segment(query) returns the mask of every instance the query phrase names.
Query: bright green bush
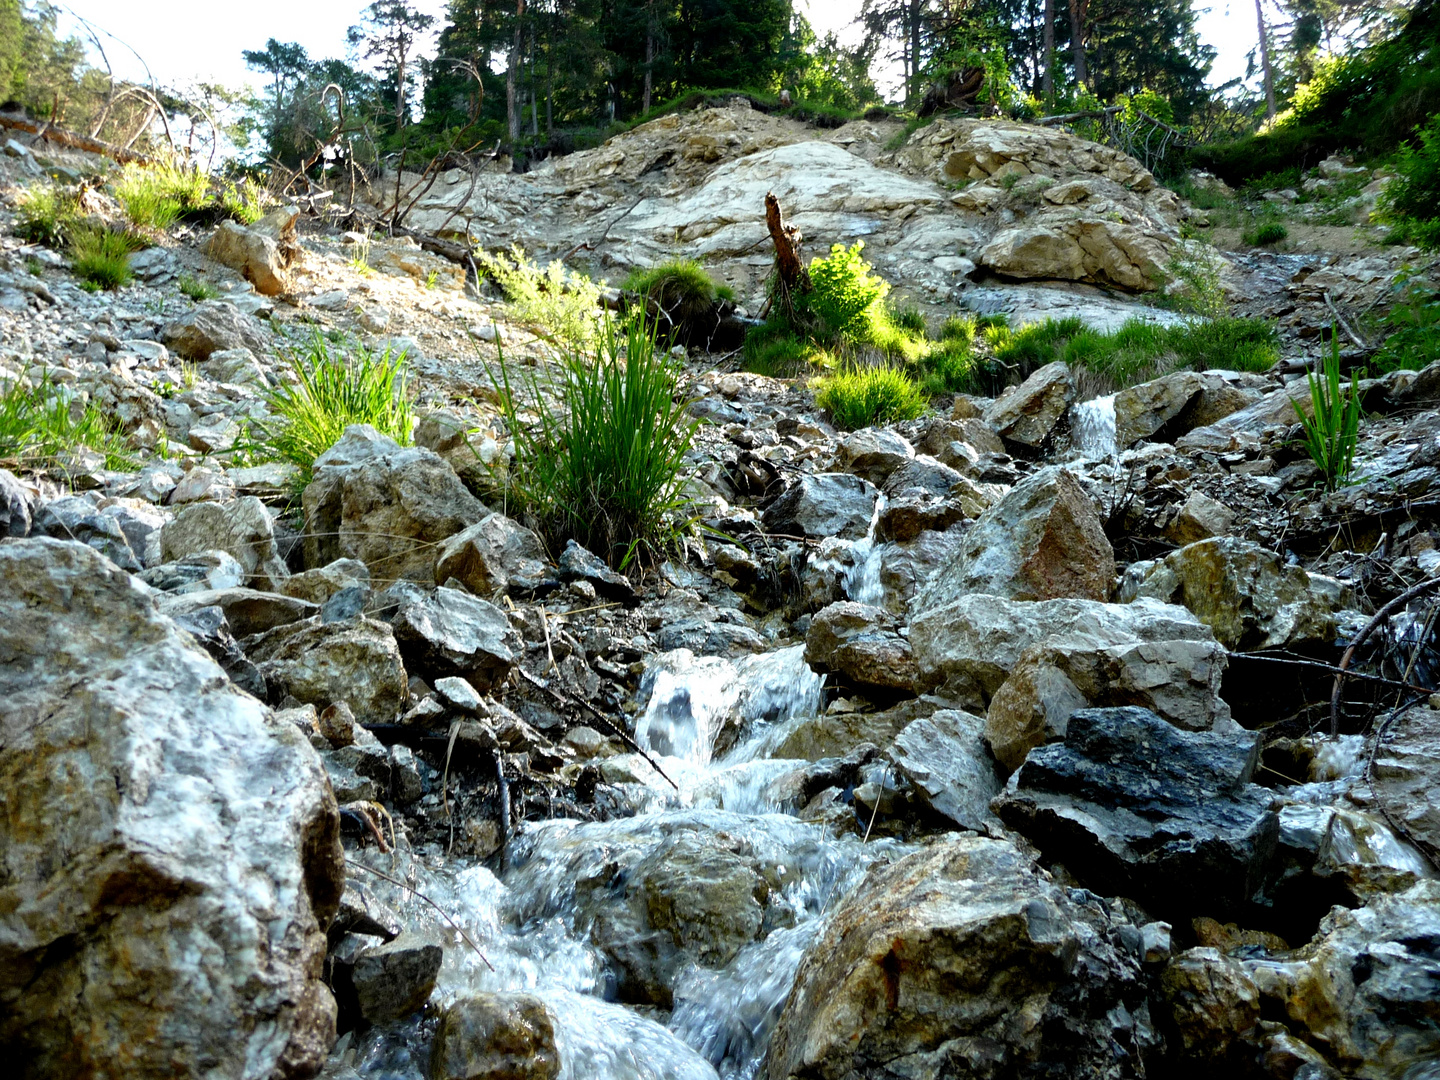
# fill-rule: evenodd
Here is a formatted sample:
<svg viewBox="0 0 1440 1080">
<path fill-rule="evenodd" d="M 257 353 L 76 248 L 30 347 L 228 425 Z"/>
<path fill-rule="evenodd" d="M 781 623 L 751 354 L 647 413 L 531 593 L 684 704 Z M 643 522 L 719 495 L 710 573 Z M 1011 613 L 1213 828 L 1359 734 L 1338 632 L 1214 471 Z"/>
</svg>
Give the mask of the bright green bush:
<svg viewBox="0 0 1440 1080">
<path fill-rule="evenodd" d="M 553 367 L 511 369 L 501 354 L 491 376 L 515 451 L 508 473 L 507 491 L 556 551 L 572 538 L 620 569 L 677 542 L 690 503 L 681 470 L 698 425 L 677 398 L 681 367 L 656 345 L 655 331 L 636 318 L 619 327 L 606 319 L 590 348 L 567 348 Z M 545 403 L 550 396 L 559 398 L 559 410 Z"/>
<path fill-rule="evenodd" d="M 733 291 L 727 286 L 717 285 L 697 260 L 672 259 L 651 268 L 634 270 L 627 278 L 623 289 L 645 297 L 659 307 L 672 322 L 682 324 L 709 311 L 717 299 L 734 299 Z"/>
<path fill-rule="evenodd" d="M 128 284 L 132 279 L 128 256 L 140 246 L 133 238 L 124 233 L 90 227 L 78 227 L 72 232 L 71 245 L 72 269 L 84 286 L 96 291 L 103 289 L 112 290 Z"/>
<path fill-rule="evenodd" d="M 332 355 L 329 342 L 317 332 L 302 352 L 292 352 L 288 359 L 298 381 L 269 392 L 268 404 L 274 418 L 258 428 L 255 450 L 257 458 L 289 461 L 299 466 L 307 482 L 315 459 L 339 440 L 347 426 L 366 423 L 405 446 L 412 440 L 413 417 L 403 353 L 394 354 L 388 349 L 378 355 L 362 347 L 352 354 Z"/>
<path fill-rule="evenodd" d="M 592 347 L 598 338 L 600 289 L 605 283 L 595 284 L 587 276 L 568 272 L 558 259 L 542 269 L 528 259 L 523 249 L 517 244 L 511 247 L 508 259 L 505 253 L 490 254 L 483 251 L 476 252 L 476 260 L 498 283 L 520 319 L 529 323 L 554 343 L 569 349 Z"/>
<path fill-rule="evenodd" d="M 925 318 L 919 307 L 913 304 L 896 305 L 887 305 L 887 315 L 892 325 L 897 329 L 909 334 L 923 339 L 927 333 L 927 327 Z"/>
<path fill-rule="evenodd" d="M 853 366 L 847 369 L 822 378 L 817 385 L 816 405 L 830 413 L 836 426 L 846 430 L 855 430 L 867 426 L 917 418 L 924 413 L 928 402 L 921 389 L 901 370 L 886 366 Z"/>
<path fill-rule="evenodd" d="M 219 296 L 219 291 L 215 286 L 193 274 L 185 273 L 179 276 L 177 286 L 181 293 L 196 302 L 213 299 Z"/>
<path fill-rule="evenodd" d="M 892 328 L 884 300 L 891 289 L 887 281 L 871 273 L 872 266 L 863 260 L 864 240 L 847 249 L 841 244 L 833 245 L 830 256 L 813 260 L 809 269 L 813 289 L 803 300 L 806 310 L 818 319 L 825 334 L 841 341 L 871 342 Z"/>
<path fill-rule="evenodd" d="M 767 327 L 755 328 L 745 339 L 743 369 L 749 372 L 777 378 L 789 378 L 797 376 L 814 367 L 830 366 L 834 360 L 828 353 L 811 342 L 799 338 L 782 326 L 779 332 L 767 331 Z"/>
<path fill-rule="evenodd" d="M 1252 227 L 1242 232 L 1242 241 L 1249 246 L 1271 246 L 1281 242 L 1287 238 L 1289 232 L 1284 225 L 1277 221 L 1259 221 Z"/>
<path fill-rule="evenodd" d="M 153 164 L 130 164 L 125 167 L 119 180 L 114 183 L 115 196 L 123 207 L 129 220 L 138 228 L 167 229 L 184 213 L 202 208 L 208 201 L 209 179 L 203 172 L 172 162 L 162 162 Z"/>
</svg>

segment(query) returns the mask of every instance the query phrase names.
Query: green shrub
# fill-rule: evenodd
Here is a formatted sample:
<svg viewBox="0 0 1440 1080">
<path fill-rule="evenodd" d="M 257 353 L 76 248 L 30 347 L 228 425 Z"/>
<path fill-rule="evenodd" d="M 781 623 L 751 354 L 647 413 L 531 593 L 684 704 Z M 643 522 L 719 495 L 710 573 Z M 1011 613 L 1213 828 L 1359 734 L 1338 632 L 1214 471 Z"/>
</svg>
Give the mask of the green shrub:
<svg viewBox="0 0 1440 1080">
<path fill-rule="evenodd" d="M 77 277 L 94 291 L 120 288 L 132 280 L 128 257 L 139 245 L 125 233 L 89 227 L 80 227 L 73 231 L 71 243 L 72 267 Z"/>
<path fill-rule="evenodd" d="M 347 426 L 366 423 L 405 446 L 411 442 L 413 421 L 403 353 L 394 354 L 388 349 L 378 355 L 362 347 L 352 355 L 332 356 L 328 341 L 317 333 L 302 352 L 292 352 L 287 359 L 298 380 L 268 393 L 268 404 L 274 418 L 258 428 L 257 457 L 289 461 L 299 466 L 307 483 L 316 458 L 339 440 Z"/>
<path fill-rule="evenodd" d="M 200 302 L 218 297 L 220 292 L 215 286 L 193 274 L 183 273 L 178 277 L 177 286 L 181 293 L 196 302 Z"/>
<path fill-rule="evenodd" d="M 1183 243 L 1166 265 L 1172 283 L 1158 294 L 1158 304 L 1170 309 L 1214 319 L 1224 317 L 1229 309 L 1222 276 L 1226 261 L 1207 245 L 1197 241 Z"/>
<path fill-rule="evenodd" d="M 1350 480 L 1357 443 L 1360 412 L 1358 386 L 1361 376 L 1352 373 L 1348 397 L 1340 386 L 1340 351 L 1337 331 L 1332 333 L 1332 346 L 1320 374 L 1312 372 L 1307 375 L 1314 417 L 1307 416 L 1297 403 L 1291 402 L 1303 428 L 1303 443 L 1312 461 L 1323 474 L 1327 491 Z"/>
<path fill-rule="evenodd" d="M 1003 388 L 1003 371 L 991 359 L 980 356 L 974 349 L 972 342 L 959 337 L 950 337 L 932 345 L 916 362 L 922 391 L 929 396 L 950 393 L 970 393 L 988 396 Z"/>
<path fill-rule="evenodd" d="M 1380 320 L 1380 329 L 1384 337 L 1380 348 L 1375 357 L 1376 368 L 1383 373 L 1398 369 L 1419 370 L 1440 359 L 1440 292 L 1425 282 L 1415 280 L 1407 275 L 1398 285 L 1399 299 Z"/>
<path fill-rule="evenodd" d="M 1402 146 L 1394 159 L 1395 177 L 1387 186 L 1381 198 L 1379 207 L 1382 218 L 1395 226 L 1395 231 L 1405 239 L 1431 249 L 1440 248 L 1440 114 L 1416 132 L 1416 143 Z"/>
<path fill-rule="evenodd" d="M 624 285 L 624 290 L 639 294 L 656 303 L 674 322 L 681 323 L 699 316 L 710 309 L 718 298 L 733 299 L 733 291 L 726 286 L 718 286 L 698 261 L 686 259 L 672 259 L 646 270 L 636 269 L 631 272 Z"/>
<path fill-rule="evenodd" d="M 571 349 L 592 347 L 597 339 L 599 320 L 598 308 L 603 280 L 598 286 L 586 276 L 568 272 L 558 259 L 542 270 L 528 259 L 519 244 L 511 246 L 508 259 L 504 253 L 491 254 L 481 251 L 476 253 L 477 262 L 497 281 L 520 320 L 528 322 L 554 343 Z"/>
<path fill-rule="evenodd" d="M 122 434 L 93 404 L 85 406 L 67 400 L 64 390 L 42 380 L 38 385 L 28 388 L 15 380 L 0 388 L 0 459 L 8 463 L 41 467 L 57 465 L 68 451 L 83 447 L 104 454 L 106 469 L 131 470 L 138 466 Z"/>
<path fill-rule="evenodd" d="M 606 319 L 589 347 L 563 349 L 557 364 L 548 369 L 522 368 L 516 377 L 501 353 L 491 376 L 515 450 L 508 474 L 508 492 L 556 551 L 572 538 L 620 569 L 675 543 L 682 525 L 676 521 L 690 506 L 681 471 L 698 425 L 677 398 L 681 367 L 656 345 L 655 331 L 636 318 L 618 326 Z M 558 411 L 544 403 L 551 392 L 560 400 Z"/>
<path fill-rule="evenodd" d="M 15 234 L 28 242 L 41 244 L 53 248 L 59 248 L 67 241 L 78 219 L 78 211 L 73 197 L 48 185 L 31 187 L 22 192 L 19 201 Z"/>
<path fill-rule="evenodd" d="M 917 418 L 924 413 L 928 403 L 924 393 L 903 371 L 887 366 L 853 366 L 819 380 L 815 401 L 817 406 L 828 411 L 839 428 L 854 430 L 867 426 Z"/>
<path fill-rule="evenodd" d="M 892 305 L 887 306 L 887 313 L 889 320 L 894 327 L 908 334 L 924 338 L 927 332 L 927 327 L 925 317 L 916 304 L 906 304 L 898 306 Z"/>
<path fill-rule="evenodd" d="M 200 209 L 207 204 L 209 181 L 205 174 L 174 162 L 162 162 L 148 165 L 132 164 L 125 167 L 120 178 L 114 185 L 115 196 L 124 208 L 127 216 L 134 225 L 141 228 L 166 229 L 183 214 Z"/>
<path fill-rule="evenodd" d="M 828 257 L 813 260 L 809 269 L 813 289 L 803 300 L 806 309 L 819 320 L 825 334 L 841 341 L 872 342 L 882 328 L 890 329 L 889 316 L 883 302 L 891 289 L 887 281 L 871 273 L 871 265 L 863 260 L 864 240 L 848 248 L 836 243 Z"/>
<path fill-rule="evenodd" d="M 1279 243 L 1287 238 L 1289 232 L 1284 225 L 1277 221 L 1259 221 L 1242 233 L 1242 241 L 1249 246 L 1270 246 Z"/>
<path fill-rule="evenodd" d="M 219 204 L 228 217 L 245 225 L 250 225 L 259 221 L 264 215 L 264 187 L 253 179 L 247 178 L 239 185 L 227 182 L 222 188 L 218 197 Z"/>
</svg>

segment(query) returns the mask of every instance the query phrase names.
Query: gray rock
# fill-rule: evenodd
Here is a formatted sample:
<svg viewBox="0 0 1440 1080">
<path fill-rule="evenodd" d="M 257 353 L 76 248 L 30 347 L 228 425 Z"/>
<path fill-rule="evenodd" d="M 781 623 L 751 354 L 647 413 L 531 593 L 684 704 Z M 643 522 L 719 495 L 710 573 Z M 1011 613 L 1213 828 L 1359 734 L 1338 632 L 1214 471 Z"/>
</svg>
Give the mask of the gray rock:
<svg viewBox="0 0 1440 1080">
<path fill-rule="evenodd" d="M 265 682 L 257 667 L 245 657 L 234 637 L 223 609 L 217 606 L 207 606 L 171 616 L 179 627 L 191 634 L 221 667 L 237 687 L 262 700 L 266 694 Z"/>
<path fill-rule="evenodd" d="M 974 522 L 949 562 L 938 571 L 915 602 L 920 611 L 946 604 L 968 593 L 986 593 L 1015 600 L 1049 600 L 1059 598 L 1078 598 L 1102 601 L 1109 597 L 1115 573 L 1114 553 L 1093 504 L 1070 472 L 1052 465 L 1025 479 Z"/>
<path fill-rule="evenodd" d="M 193 590 L 174 594 L 159 601 L 160 610 L 172 617 L 178 618 L 213 605 L 221 609 L 234 633 L 243 638 L 309 619 L 318 612 L 315 605 L 283 595 L 239 587 L 203 591 Z"/>
<path fill-rule="evenodd" d="M 202 552 L 219 550 L 227 552 L 237 560 L 247 575 L 247 584 L 255 588 L 272 591 L 278 588 L 290 574 L 279 556 L 272 519 L 264 504 L 254 497 L 244 497 L 227 504 L 200 502 L 183 508 L 161 529 L 161 554 L 166 562 L 174 561 Z"/>
<path fill-rule="evenodd" d="M 0 537 L 13 537 L 22 538 L 29 535 L 32 524 L 36 493 L 32 488 L 20 481 L 8 470 L 0 469 Z"/>
<path fill-rule="evenodd" d="M 216 663 L 155 609 L 143 586 L 83 545 L 39 538 L 0 544 L 0 686 L 0 788 L 7 793 L 0 840 L 6 863 L 4 915 L 0 918 L 0 1040 L 32 1076 L 121 1075 L 142 1080 L 180 1075 L 303 1076 L 318 1072 L 335 1040 L 335 1006 L 320 977 L 327 926 L 337 907 L 344 877 L 336 808 L 317 758 L 296 726 L 275 720 L 259 702 L 235 688 Z"/>
<path fill-rule="evenodd" d="M 190 556 L 143 570 L 139 576 L 145 583 L 162 592 L 181 594 L 235 588 L 243 585 L 248 576 L 238 561 L 226 551 L 202 551 Z"/>
<path fill-rule="evenodd" d="M 1059 361 L 1040 367 L 1020 384 L 1009 388 L 984 411 L 983 420 L 1003 438 L 1026 447 L 1038 448 L 1046 442 L 1074 399 L 1075 392 L 1067 365 Z"/>
<path fill-rule="evenodd" d="M 542 999 L 527 993 L 482 993 L 459 999 L 444 1012 L 435 1036 L 428 1074 L 431 1080 L 557 1080 L 561 1070 L 561 1059 L 555 1036 L 557 1018 Z"/>
<path fill-rule="evenodd" d="M 260 667 L 273 698 L 288 696 L 321 709 L 339 700 L 348 704 L 362 724 L 385 724 L 395 722 L 408 700 L 408 678 L 391 627 L 364 617 L 325 625 L 315 618 L 280 628 L 246 644 L 248 654 Z"/>
<path fill-rule="evenodd" d="M 451 676 L 435 679 L 434 689 L 437 699 L 448 708 L 464 713 L 474 715 L 480 713 L 482 706 L 482 700 L 473 686 L 464 679 Z"/>
<path fill-rule="evenodd" d="M 1252 905 L 1278 835 L 1278 818 L 1271 809 L 1272 793 L 1250 782 L 1259 754 L 1259 737 L 1249 733 L 1184 732 L 1148 710 L 1128 707 L 1079 710 L 1069 718 L 1063 742 L 1034 748 L 993 805 L 1004 822 L 1034 842 L 1049 857 L 1062 860 L 1084 885 L 1104 894 L 1130 896 L 1172 922 L 1198 909 L 1229 918 L 1252 914 Z"/>
<path fill-rule="evenodd" d="M 909 642 L 898 630 L 898 620 L 883 609 L 849 601 L 828 605 L 813 617 L 806 638 L 805 660 L 817 670 L 837 672 L 856 684 L 912 693 L 917 674 Z"/>
<path fill-rule="evenodd" d="M 802 476 L 766 509 L 763 518 L 767 530 L 777 533 L 822 538 L 860 539 L 867 535 L 872 521 L 879 492 L 868 481 L 846 473 L 825 473 Z"/>
<path fill-rule="evenodd" d="M 372 1023 L 382 1023 L 400 1019 L 417 1011 L 425 1005 L 434 989 L 443 958 L 443 946 L 428 938 L 406 931 L 388 942 L 368 948 L 356 956 L 352 978 L 362 1015 Z"/>
<path fill-rule="evenodd" d="M 42 505 L 34 517 L 33 530 L 37 535 L 80 542 L 94 549 L 126 571 L 137 573 L 142 569 L 144 550 L 134 552 L 118 518 L 100 513 L 92 499 L 82 496 L 63 496 Z"/>
<path fill-rule="evenodd" d="M 935 844 L 894 863 L 877 867 L 841 904 L 804 957 L 769 1047 L 761 1074 L 767 1080 L 808 1080 L 813 1077 L 881 1076 L 901 1080 L 955 1076 L 1119 1076 L 1139 1074 L 1117 1068 L 1116 1045 L 1157 1067 L 1158 1039 L 1151 1028 L 1144 981 L 1136 958 L 1116 945 L 1108 921 L 1073 901 L 1007 841 L 970 837 Z"/>
<path fill-rule="evenodd" d="M 453 577 L 477 596 L 491 598 L 507 595 L 524 598 L 555 584 L 541 541 L 535 533 L 502 514 L 492 513 L 448 539 L 440 548 L 435 563 L 434 578 L 435 584 L 443 584 Z"/>
<path fill-rule="evenodd" d="M 522 643 L 503 612 L 490 603 L 442 585 L 430 596 L 400 608 L 390 617 L 407 669 L 429 680 L 451 676 L 463 677 L 479 690 L 487 690 L 503 682 L 519 657 Z"/>
<path fill-rule="evenodd" d="M 280 591 L 286 595 L 318 605 L 323 605 L 334 595 L 356 585 L 364 585 L 368 591 L 371 575 L 365 564 L 353 559 L 339 559 L 325 566 L 292 575 L 281 584 Z"/>
<path fill-rule="evenodd" d="M 623 575 L 613 570 L 595 555 L 573 540 L 569 540 L 557 563 L 560 580 L 568 582 L 584 581 L 592 585 L 599 596 L 629 605 L 634 603 L 637 597 L 633 584 Z"/>
<path fill-rule="evenodd" d="M 963 829 L 984 832 L 988 823 L 999 823 L 989 809 L 990 800 L 1001 790 L 1002 782 L 992 756 L 983 739 L 984 719 L 968 713 L 943 709 L 926 718 L 914 720 L 898 734 L 888 756 L 897 773 L 908 782 L 912 795 L 928 810 Z"/>
<path fill-rule="evenodd" d="M 217 351 L 245 348 L 258 355 L 268 353 L 271 341 L 270 332 L 255 319 L 242 313 L 233 304 L 220 300 L 207 300 L 198 305 L 186 315 L 166 325 L 161 332 L 162 341 L 181 357 L 197 361 L 204 361 Z"/>
<path fill-rule="evenodd" d="M 870 427 L 848 434 L 840 442 L 836 449 L 834 468 L 858 476 L 878 487 L 885 484 L 888 477 L 915 457 L 914 448 L 901 436 L 885 429 Z"/>
<path fill-rule="evenodd" d="M 1177 544 L 1186 545 L 1214 536 L 1222 536 L 1228 534 L 1235 519 L 1235 512 L 1223 504 L 1198 491 L 1192 492 L 1165 527 L 1165 536 Z"/>
</svg>

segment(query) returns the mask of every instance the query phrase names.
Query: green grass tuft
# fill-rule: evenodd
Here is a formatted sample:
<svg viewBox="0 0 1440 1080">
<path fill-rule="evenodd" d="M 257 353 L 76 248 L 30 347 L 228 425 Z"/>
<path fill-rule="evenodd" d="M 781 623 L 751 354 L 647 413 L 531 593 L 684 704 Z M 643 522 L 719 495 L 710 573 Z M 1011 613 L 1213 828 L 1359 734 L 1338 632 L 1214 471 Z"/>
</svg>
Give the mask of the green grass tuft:
<svg viewBox="0 0 1440 1080">
<path fill-rule="evenodd" d="M 501 353 L 491 376 L 516 451 L 508 473 L 508 491 L 556 551 L 572 538 L 620 569 L 675 545 L 690 505 L 681 471 L 698 423 L 677 399 L 681 366 L 657 347 L 655 331 L 636 318 L 618 326 L 606 319 L 591 346 L 566 349 L 552 368 L 511 368 Z M 549 393 L 559 397 L 559 410 L 544 404 Z"/>
<path fill-rule="evenodd" d="M 126 234 L 104 229 L 81 227 L 74 230 L 71 241 L 72 269 L 84 284 L 92 287 L 92 291 L 118 289 L 133 280 L 129 264 L 129 255 L 138 248 L 137 242 Z"/>
<path fill-rule="evenodd" d="M 83 446 L 104 455 L 106 469 L 132 470 L 139 467 L 122 433 L 92 404 L 84 406 L 71 401 L 63 388 L 53 386 L 46 380 L 31 388 L 16 380 L 0 388 L 0 459 L 13 466 L 49 467 L 61 463 L 67 452 Z"/>
<path fill-rule="evenodd" d="M 177 286 L 181 293 L 196 302 L 200 302 L 218 297 L 220 294 L 218 289 L 213 285 L 195 275 L 186 273 L 179 276 Z"/>
<path fill-rule="evenodd" d="M 78 209 L 72 196 L 47 184 L 29 188 L 21 193 L 18 206 L 15 233 L 24 240 L 58 249 L 66 243 L 78 220 Z"/>
<path fill-rule="evenodd" d="M 637 268 L 630 273 L 624 285 L 626 291 L 636 293 L 655 303 L 675 324 L 682 324 L 707 312 L 721 295 L 721 290 L 697 260 L 676 258 L 644 270 Z M 726 287 L 724 291 L 733 299 L 733 292 Z"/>
<path fill-rule="evenodd" d="M 1257 223 L 1251 228 L 1244 231 L 1242 235 L 1242 241 L 1249 246 L 1270 246 L 1280 243 L 1288 237 L 1288 231 L 1284 225 L 1276 221 L 1263 221 Z"/>
<path fill-rule="evenodd" d="M 268 405 L 275 418 L 260 428 L 254 451 L 258 459 L 288 461 L 300 467 L 307 482 L 316 458 L 340 439 L 348 425 L 368 424 L 406 446 L 412 439 L 413 415 L 408 389 L 403 353 L 394 355 L 388 349 L 378 355 L 362 347 L 352 355 L 332 355 L 327 339 L 316 333 L 303 352 L 292 353 L 288 359 L 299 380 L 269 393 Z"/>
<path fill-rule="evenodd" d="M 868 367 L 852 367 L 820 379 L 817 388 L 816 405 L 830 413 L 836 426 L 846 430 L 855 430 L 871 425 L 914 419 L 923 414 L 927 406 L 927 398 L 919 386 L 901 370 L 888 366 Z"/>
</svg>

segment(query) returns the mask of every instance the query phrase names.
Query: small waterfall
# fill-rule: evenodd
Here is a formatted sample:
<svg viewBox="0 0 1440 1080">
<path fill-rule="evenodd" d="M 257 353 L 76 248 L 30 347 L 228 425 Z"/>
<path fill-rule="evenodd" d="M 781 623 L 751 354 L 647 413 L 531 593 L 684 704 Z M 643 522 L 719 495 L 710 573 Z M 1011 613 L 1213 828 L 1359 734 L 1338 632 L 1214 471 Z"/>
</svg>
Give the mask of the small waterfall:
<svg viewBox="0 0 1440 1080">
<path fill-rule="evenodd" d="M 1072 446 L 1082 457 L 1097 461 L 1109 460 L 1117 455 L 1115 400 L 1114 394 L 1073 405 L 1071 411 Z"/>
</svg>

